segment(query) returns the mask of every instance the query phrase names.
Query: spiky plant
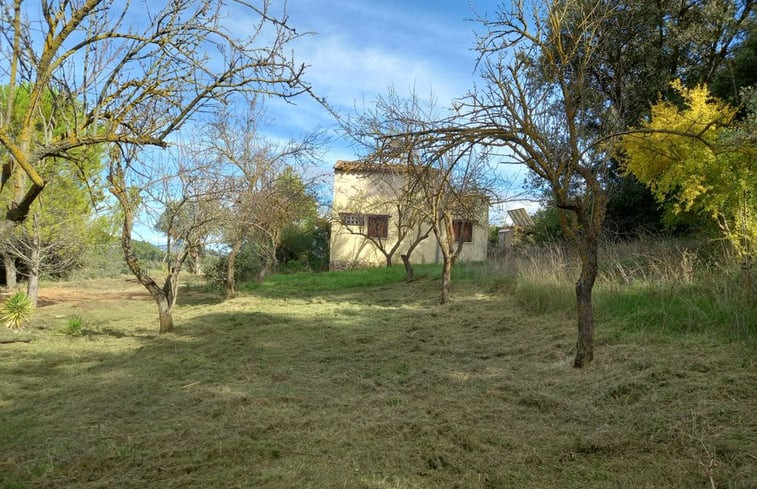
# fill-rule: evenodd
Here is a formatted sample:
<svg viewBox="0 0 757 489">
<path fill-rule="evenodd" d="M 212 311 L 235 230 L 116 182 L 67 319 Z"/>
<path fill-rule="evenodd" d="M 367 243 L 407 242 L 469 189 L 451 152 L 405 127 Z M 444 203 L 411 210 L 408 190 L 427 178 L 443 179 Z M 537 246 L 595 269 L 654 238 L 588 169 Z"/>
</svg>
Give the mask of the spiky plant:
<svg viewBox="0 0 757 489">
<path fill-rule="evenodd" d="M 11 329 L 20 329 L 24 322 L 28 320 L 32 312 L 32 304 L 30 300 L 24 292 L 18 291 L 6 299 L 0 307 L 0 312 L 2 319 L 7 327 Z"/>
</svg>

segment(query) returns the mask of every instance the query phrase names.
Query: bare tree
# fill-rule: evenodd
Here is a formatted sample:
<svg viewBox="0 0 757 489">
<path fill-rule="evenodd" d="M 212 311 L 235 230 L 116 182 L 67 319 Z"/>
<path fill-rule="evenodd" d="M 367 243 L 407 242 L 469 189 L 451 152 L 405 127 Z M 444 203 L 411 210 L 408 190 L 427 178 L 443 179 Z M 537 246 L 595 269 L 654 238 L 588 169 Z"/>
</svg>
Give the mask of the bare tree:
<svg viewBox="0 0 757 489">
<path fill-rule="evenodd" d="M 6 244 L 6 252 L 11 258 L 23 264 L 21 275 L 27 277 L 27 295 L 33 305 L 37 305 L 40 277 L 43 272 L 52 275 L 64 274 L 80 265 L 80 258 L 83 253 L 87 243 L 84 237 L 80 235 L 81 229 L 69 225 L 65 218 L 53 225 L 45 225 L 41 222 L 45 216 L 42 210 L 38 209 L 31 212 L 31 219 L 26 226 L 18 227 Z"/>
<path fill-rule="evenodd" d="M 11 206 L 0 217 L 0 241 L 5 240 L 13 227 L 24 219 L 46 183 L 39 170 L 39 163 L 50 156 L 70 159 L 71 152 L 78 148 L 111 143 L 109 180 L 110 190 L 121 205 L 124 217 L 122 244 L 129 268 L 158 302 L 162 333 L 174 328 L 170 310 L 175 300 L 175 278 L 180 268 L 173 268 L 162 288 L 140 268 L 131 246 L 131 234 L 143 186 L 130 184 L 134 176 L 144 173 L 139 164 L 150 158 L 136 158 L 136 147 L 166 147 L 169 136 L 194 117 L 231 100 L 235 94 L 254 93 L 290 97 L 310 90 L 300 79 L 304 67 L 296 65 L 284 48 L 300 35 L 290 27 L 284 11 L 276 15 L 269 1 L 231 3 L 203 0 L 113 2 L 105 0 L 42 1 L 34 8 L 19 0 L 0 5 L 0 56 L 7 61 L 0 68 L 8 81 L 7 109 L 0 116 L 0 143 L 10 155 L 3 168 L 0 191 L 16 186 Z M 226 27 L 224 20 L 228 15 L 249 19 L 249 28 L 242 37 Z M 39 125 L 66 129 L 51 132 L 51 137 L 40 141 L 33 136 Z M 52 110 L 40 111 L 44 97 L 55 93 Z M 28 92 L 28 104 L 16 104 L 16 94 L 22 91 Z M 14 116 L 22 122 L 15 125 Z"/>
<path fill-rule="evenodd" d="M 478 38 L 479 63 L 484 83 L 464 99 L 456 103 L 452 116 L 440 119 L 418 110 L 416 101 L 403 105 L 393 104 L 385 111 L 393 122 L 380 130 L 388 147 L 400 145 L 424 156 L 424 160 L 438 164 L 438 175 L 429 174 L 430 182 L 446 180 L 471 151 L 481 147 L 488 157 L 507 163 L 523 164 L 550 186 L 556 206 L 560 209 L 561 226 L 578 251 L 582 269 L 576 285 L 578 312 L 578 337 L 574 367 L 582 367 L 592 360 L 594 323 L 592 293 L 598 270 L 598 246 L 607 204 L 604 177 L 612 150 L 612 140 L 622 130 L 611 117 L 596 117 L 603 109 L 603 101 L 591 87 L 590 77 L 602 64 L 595 51 L 611 33 L 602 29 L 613 14 L 613 5 L 601 0 L 546 0 L 526 7 L 524 1 L 502 6 L 494 19 L 480 19 L 486 31 Z M 450 232 L 450 219 L 442 210 L 439 214 L 439 226 Z M 453 256 L 448 246 L 446 253 Z"/>
<path fill-rule="evenodd" d="M 0 115 L 0 143 L 11 157 L 3 163 L 0 191 L 13 192 L 12 205 L 0 214 L 0 241 L 4 241 L 13 227 L 27 217 L 30 206 L 47 184 L 37 168 L 41 160 L 53 156 L 66 158 L 74 148 L 111 143 L 127 145 L 166 147 L 169 136 L 191 118 L 216 103 L 226 101 L 234 92 L 261 93 L 287 97 L 309 90 L 300 82 L 303 66 L 297 66 L 285 51 L 286 45 L 300 35 L 287 25 L 287 15 L 273 12 L 269 1 L 228 3 L 222 1 L 200 0 L 114 2 L 106 0 L 41 1 L 36 7 L 20 0 L 0 4 L 0 57 L 3 61 L 0 72 L 8 82 L 6 110 Z M 224 18 L 229 15 L 249 19 L 249 29 L 242 38 L 225 26 Z M 40 124 L 52 128 L 64 127 L 62 131 L 51 131 L 51 138 L 40 141 L 33 137 Z M 41 105 L 47 93 L 55 94 L 52 111 L 40 111 Z M 19 91 L 28 92 L 28 102 L 22 106 L 16 103 Z M 119 199 L 128 200 L 128 195 L 119 195 Z"/>
<path fill-rule="evenodd" d="M 159 333 L 165 333 L 173 330 L 173 311 L 178 295 L 178 278 L 186 260 L 196 247 L 200 246 L 217 223 L 218 215 L 212 183 L 205 178 L 205 167 L 191 156 L 191 152 L 185 153 L 174 161 L 168 158 L 171 154 L 154 155 L 152 162 L 134 146 L 129 153 L 120 146 L 114 146 L 109 163 L 109 190 L 118 201 L 122 213 L 121 244 L 127 265 L 136 278 L 149 292 L 157 304 L 159 313 Z M 164 261 L 164 276 L 161 284 L 141 265 L 133 247 L 132 235 L 135 221 L 142 211 L 157 213 L 167 217 L 164 226 L 167 240 Z M 136 166 L 140 171 L 133 171 Z"/>
<path fill-rule="evenodd" d="M 607 204 L 604 177 L 611 154 L 613 137 L 621 130 L 610 117 L 600 119 L 595 116 L 603 106 L 590 86 L 590 76 L 602 63 L 595 54 L 596 49 L 610 33 L 602 29 L 606 19 L 613 15 L 612 6 L 601 0 L 559 0 L 535 3 L 530 12 L 522 2 L 514 3 L 508 12 L 504 4 L 494 20 L 480 19 L 486 31 L 478 40 L 483 85 L 455 106 L 456 114 L 445 121 L 420 127 L 412 133 L 416 145 L 425 147 L 439 155 L 483 145 L 490 157 L 527 166 L 535 176 L 548 184 L 560 213 L 561 228 L 573 243 L 581 260 L 581 270 L 576 286 L 578 310 L 578 337 L 574 367 L 582 367 L 592 360 L 594 323 L 592 293 L 598 270 L 598 246 Z"/>
<path fill-rule="evenodd" d="M 459 140 L 450 141 L 444 137 L 448 130 L 449 120 L 444 119 L 439 123 L 436 102 L 433 96 L 424 101 L 415 93 L 404 99 L 391 89 L 386 96 L 378 98 L 374 108 L 366 111 L 346 130 L 372 150 L 373 159 L 379 163 L 391 161 L 401 165 L 408 191 L 402 194 L 405 204 L 411 207 L 414 221 L 428 226 L 427 231 L 419 235 L 433 233 L 440 248 L 443 260 L 443 268 L 440 303 L 447 303 L 450 298 L 451 271 L 462 250 L 467 237 L 471 238 L 476 228 L 489 226 L 481 216 L 488 216 L 489 197 L 493 194 L 498 184 L 490 171 L 484 154 L 475 150 L 475 144 Z M 419 243 L 410 241 L 407 256 Z"/>
<path fill-rule="evenodd" d="M 307 182 L 299 171 L 318 156 L 319 147 L 318 134 L 314 133 L 283 144 L 276 143 L 263 137 L 257 129 L 262 116 L 262 107 L 257 99 L 244 106 L 248 109 L 240 115 L 228 109 L 219 112 L 209 126 L 209 136 L 203 143 L 203 156 L 221 171 L 215 177 L 220 215 L 222 241 L 229 246 L 225 282 L 226 294 L 229 299 L 236 294 L 235 261 L 244 242 L 253 243 L 261 262 L 257 279 L 260 283 L 268 273 L 277 269 L 278 263 L 276 253 L 286 226 L 315 212 L 316 204 Z"/>
</svg>

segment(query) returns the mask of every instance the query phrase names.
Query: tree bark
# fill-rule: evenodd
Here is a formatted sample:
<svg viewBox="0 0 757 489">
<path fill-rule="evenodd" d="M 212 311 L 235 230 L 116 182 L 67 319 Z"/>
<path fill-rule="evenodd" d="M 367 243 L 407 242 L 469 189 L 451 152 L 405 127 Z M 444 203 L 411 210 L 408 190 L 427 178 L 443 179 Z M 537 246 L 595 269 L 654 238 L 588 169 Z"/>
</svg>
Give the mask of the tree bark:
<svg viewBox="0 0 757 489">
<path fill-rule="evenodd" d="M 15 257 L 11 253 L 3 253 L 3 262 L 5 269 L 6 283 L 6 287 L 10 290 L 14 290 L 17 286 L 17 270 L 16 266 Z"/>
<path fill-rule="evenodd" d="M 445 304 L 449 302 L 450 288 L 451 278 L 451 274 L 453 262 L 452 257 L 445 254 L 443 258 L 443 269 L 442 278 L 441 293 L 440 304 Z"/>
<path fill-rule="evenodd" d="M 196 275 L 202 275 L 202 264 L 201 253 L 197 250 L 193 248 L 189 254 L 189 259 L 191 272 Z"/>
<path fill-rule="evenodd" d="M 153 294 L 157 304 L 159 312 L 159 333 L 162 334 L 173 331 L 174 327 L 172 315 L 172 309 L 169 299 L 163 294 Z"/>
<path fill-rule="evenodd" d="M 40 244 L 38 222 L 36 213 L 33 216 L 33 231 L 30 249 L 28 278 L 27 289 L 27 296 L 31 302 L 33 307 L 37 306 L 39 283 L 40 259 Z"/>
<path fill-rule="evenodd" d="M 598 270 L 598 244 L 595 240 L 586 243 L 580 253 L 582 266 L 579 278 L 575 286 L 578 312 L 578 337 L 574 362 L 574 368 L 582 368 L 593 360 L 593 345 L 594 323 L 592 299 L 592 293 Z"/>
<path fill-rule="evenodd" d="M 227 259 L 226 284 L 225 282 L 226 298 L 229 299 L 233 298 L 236 294 L 235 260 L 242 246 L 242 240 L 236 240 L 233 244 Z"/>
<path fill-rule="evenodd" d="M 269 265 L 269 261 L 266 259 L 262 261 L 262 263 L 261 267 L 257 275 L 257 277 L 256 281 L 258 285 L 262 284 L 264 279 L 267 274 Z"/>
<path fill-rule="evenodd" d="M 406 254 L 402 254 L 401 257 L 406 273 L 406 281 L 411 283 L 414 279 L 414 271 L 410 260 L 410 256 Z"/>
<path fill-rule="evenodd" d="M 406 281 L 410 282 L 414 280 L 414 271 L 410 259 L 412 253 L 415 249 L 423 240 L 427 239 L 432 230 L 430 227 L 425 233 L 415 238 L 408 248 L 405 254 L 401 256 L 406 272 Z"/>
</svg>

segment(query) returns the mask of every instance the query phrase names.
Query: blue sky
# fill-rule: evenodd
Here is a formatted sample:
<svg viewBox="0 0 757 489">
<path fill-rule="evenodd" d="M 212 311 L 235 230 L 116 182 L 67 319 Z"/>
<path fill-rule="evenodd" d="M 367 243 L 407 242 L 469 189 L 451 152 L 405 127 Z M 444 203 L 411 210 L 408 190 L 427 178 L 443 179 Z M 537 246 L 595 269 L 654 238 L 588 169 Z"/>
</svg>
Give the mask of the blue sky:
<svg viewBox="0 0 757 489">
<path fill-rule="evenodd" d="M 474 8 L 479 12 L 491 11 L 497 2 L 490 0 L 475 0 L 471 5 L 466 0 L 433 2 L 429 1 L 355 0 L 336 2 L 325 0 L 289 0 L 288 5 L 289 22 L 299 31 L 314 33 L 298 40 L 294 47 L 295 58 L 309 65 L 305 77 L 319 96 L 325 97 L 332 106 L 344 114 L 352 111 L 355 104 L 369 103 L 393 86 L 401 95 L 415 89 L 422 96 L 433 91 L 441 105 L 466 93 L 475 79 L 474 31 L 476 23 L 464 20 L 474 17 Z M 332 117 L 314 102 L 303 98 L 295 101 L 296 107 L 275 101 L 269 102 L 269 113 L 274 119 L 273 131 L 280 136 L 295 135 L 318 125 L 328 127 L 335 125 Z M 331 156 L 348 159 L 354 157 L 353 151 L 336 141 Z"/>
<path fill-rule="evenodd" d="M 440 105 L 446 105 L 454 98 L 464 96 L 478 78 L 475 69 L 474 32 L 481 27 L 472 20 L 478 15 L 492 14 L 500 2 L 493 0 L 407 0 L 287 0 L 288 23 L 300 33 L 310 32 L 291 45 L 296 60 L 307 65 L 305 78 L 318 96 L 326 98 L 330 105 L 342 114 L 354 113 L 355 105 L 369 104 L 392 87 L 402 96 L 414 90 L 423 96 L 433 92 Z M 330 191 L 330 176 L 336 160 L 357 158 L 356 151 L 339 132 L 334 117 L 313 100 L 303 95 L 289 103 L 279 100 L 270 100 L 266 104 L 270 125 L 266 131 L 269 137 L 285 140 L 297 137 L 320 127 L 330 131 L 332 140 L 324 149 L 324 155 L 317 171 L 326 176 L 325 192 Z M 231 28 L 243 36 L 254 19 L 239 17 L 228 20 Z M 502 225 L 505 208 L 492 209 L 490 222 Z M 143 238 L 151 241 L 160 240 L 146 227 L 141 227 Z M 509 208 L 526 206 L 531 212 L 536 208 L 535 203 L 509 203 Z"/>
<path fill-rule="evenodd" d="M 422 96 L 433 92 L 440 105 L 446 105 L 454 98 L 464 96 L 478 78 L 475 69 L 474 32 L 481 27 L 473 19 L 478 15 L 491 15 L 501 2 L 493 0 L 402 1 L 398 0 L 289 0 L 287 6 L 288 22 L 300 32 L 312 32 L 297 41 L 293 46 L 295 59 L 308 65 L 305 77 L 318 96 L 325 97 L 331 106 L 344 114 L 354 112 L 355 105 L 369 104 L 392 86 L 401 96 L 415 90 Z M 303 97 L 294 101 L 295 105 L 273 100 L 268 103 L 268 115 L 272 118 L 271 135 L 280 138 L 296 137 L 318 126 L 331 129 L 333 138 L 327 148 L 319 170 L 328 174 L 336 160 L 356 158 L 356 152 L 338 132 L 333 117 L 315 102 Z M 492 222 L 501 223 L 501 210 L 493 209 Z M 532 203 L 515 203 L 510 208 L 526 205 L 532 212 L 536 206 Z"/>
</svg>

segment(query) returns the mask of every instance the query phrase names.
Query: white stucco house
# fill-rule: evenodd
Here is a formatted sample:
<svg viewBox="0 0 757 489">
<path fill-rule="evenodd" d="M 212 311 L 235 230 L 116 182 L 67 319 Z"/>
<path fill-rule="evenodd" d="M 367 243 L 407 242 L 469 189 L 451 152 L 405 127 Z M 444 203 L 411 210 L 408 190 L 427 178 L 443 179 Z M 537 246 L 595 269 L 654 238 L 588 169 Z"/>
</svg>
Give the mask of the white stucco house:
<svg viewBox="0 0 757 489">
<path fill-rule="evenodd" d="M 388 251 L 395 249 L 392 259 L 396 264 L 415 238 L 430 231 L 429 221 L 421 212 L 407 212 L 408 207 L 421 208 L 420 202 L 413 206 L 398 206 L 398 202 L 406 202 L 414 197 L 408 190 L 408 174 L 401 165 L 387 164 L 378 165 L 359 161 L 338 161 L 334 167 L 333 204 L 330 250 L 330 269 L 340 269 L 386 265 L 386 254 L 381 249 Z M 488 221 L 488 200 L 484 205 L 478 205 L 474 215 L 454 217 L 453 224 L 457 242 L 463 241 L 458 261 L 484 261 L 487 255 Z M 441 250 L 432 232 L 428 237 L 419 243 L 412 253 L 411 258 L 412 263 L 442 263 Z"/>
</svg>

